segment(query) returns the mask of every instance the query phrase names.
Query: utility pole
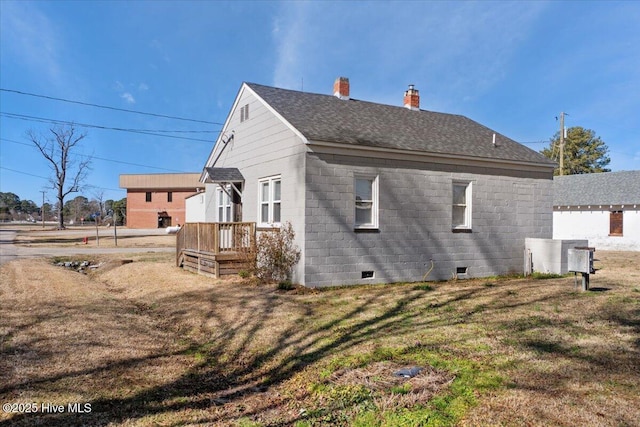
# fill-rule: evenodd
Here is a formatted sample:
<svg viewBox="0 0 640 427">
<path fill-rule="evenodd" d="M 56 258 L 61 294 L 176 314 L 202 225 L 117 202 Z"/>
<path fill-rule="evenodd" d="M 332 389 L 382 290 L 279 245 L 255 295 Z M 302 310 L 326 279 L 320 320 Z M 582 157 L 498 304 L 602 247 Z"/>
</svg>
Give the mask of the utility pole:
<svg viewBox="0 0 640 427">
<path fill-rule="evenodd" d="M 113 208 L 113 214 L 114 232 L 114 243 L 116 247 L 117 245 L 117 217 L 116 208 Z"/>
<path fill-rule="evenodd" d="M 41 192 L 43 196 L 41 212 L 42 222 L 42 227 L 44 231 L 45 225 L 45 210 L 44 212 L 45 196 L 46 192 L 41 190 L 40 192 Z"/>
<path fill-rule="evenodd" d="M 560 145 L 559 149 L 560 151 L 559 166 L 560 168 L 559 175 L 563 176 L 564 160 L 564 117 L 565 113 L 561 111 L 560 116 Z"/>
</svg>

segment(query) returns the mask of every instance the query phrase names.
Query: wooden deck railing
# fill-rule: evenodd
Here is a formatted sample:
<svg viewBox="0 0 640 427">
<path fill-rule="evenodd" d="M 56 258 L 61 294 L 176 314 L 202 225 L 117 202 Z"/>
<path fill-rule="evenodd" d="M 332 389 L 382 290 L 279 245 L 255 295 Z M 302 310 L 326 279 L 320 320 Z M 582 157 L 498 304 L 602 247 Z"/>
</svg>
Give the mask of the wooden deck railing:
<svg viewBox="0 0 640 427">
<path fill-rule="evenodd" d="M 242 268 L 246 268 L 249 253 L 255 248 L 256 238 L 256 224 L 252 222 L 194 222 L 184 224 L 176 236 L 176 265 L 200 273 L 211 274 L 218 278 L 221 274 L 232 274 Z"/>
<path fill-rule="evenodd" d="M 214 255 L 226 254 L 230 255 L 236 253 L 240 255 L 249 251 L 255 246 L 256 226 L 254 222 L 230 222 L 228 223 L 185 223 L 178 232 L 176 236 L 176 261 L 179 265 L 179 261 L 181 254 L 185 251 L 189 251 Z"/>
</svg>

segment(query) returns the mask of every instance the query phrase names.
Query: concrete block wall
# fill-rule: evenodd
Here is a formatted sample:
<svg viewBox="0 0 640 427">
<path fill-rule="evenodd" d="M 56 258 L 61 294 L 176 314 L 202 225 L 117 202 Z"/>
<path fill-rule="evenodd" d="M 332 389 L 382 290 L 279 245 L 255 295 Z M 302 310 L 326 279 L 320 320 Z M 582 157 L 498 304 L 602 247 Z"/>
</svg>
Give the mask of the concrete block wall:
<svg viewBox="0 0 640 427">
<path fill-rule="evenodd" d="M 434 267 L 427 280 L 445 280 L 455 275 L 458 267 L 467 267 L 467 277 L 479 277 L 522 271 L 525 237 L 551 238 L 552 229 L 552 177 L 541 179 L 538 173 L 512 172 L 507 176 L 498 170 L 469 167 L 328 154 L 308 153 L 306 160 L 305 253 L 304 283 L 308 286 L 420 281 L 433 263 Z M 379 188 L 379 230 L 354 230 L 354 174 L 377 175 Z M 452 229 L 452 182 L 459 180 L 472 182 L 472 233 L 454 233 Z M 362 271 L 374 271 L 374 278 L 362 279 Z"/>
</svg>

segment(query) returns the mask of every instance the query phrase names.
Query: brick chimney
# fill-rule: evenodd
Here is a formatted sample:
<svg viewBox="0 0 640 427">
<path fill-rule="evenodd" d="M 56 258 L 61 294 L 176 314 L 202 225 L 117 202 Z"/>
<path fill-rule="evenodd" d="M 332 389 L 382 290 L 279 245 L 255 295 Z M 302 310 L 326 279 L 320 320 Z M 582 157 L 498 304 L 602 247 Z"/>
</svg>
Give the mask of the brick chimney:
<svg viewBox="0 0 640 427">
<path fill-rule="evenodd" d="M 346 100 L 350 99 L 349 94 L 350 90 L 349 79 L 345 77 L 338 77 L 334 83 L 334 96 L 335 96 L 341 99 Z"/>
<path fill-rule="evenodd" d="M 404 92 L 404 107 L 412 110 L 416 110 L 416 111 L 420 109 L 419 96 L 419 91 L 415 89 L 413 84 L 410 84 L 408 90 Z"/>
</svg>

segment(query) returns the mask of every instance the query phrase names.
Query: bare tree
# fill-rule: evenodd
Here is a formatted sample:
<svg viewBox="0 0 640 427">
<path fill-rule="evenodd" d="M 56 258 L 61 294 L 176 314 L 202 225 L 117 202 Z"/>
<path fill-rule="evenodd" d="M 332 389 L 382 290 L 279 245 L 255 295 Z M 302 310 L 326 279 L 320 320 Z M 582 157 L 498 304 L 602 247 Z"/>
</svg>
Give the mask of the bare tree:
<svg viewBox="0 0 640 427">
<path fill-rule="evenodd" d="M 100 218 L 104 218 L 105 208 L 104 194 L 104 190 L 100 189 L 96 189 L 93 193 L 93 195 L 98 205 L 99 210 L 98 210 Z"/>
<path fill-rule="evenodd" d="M 74 160 L 74 151 L 79 147 L 79 143 L 86 137 L 86 133 L 76 133 L 76 127 L 72 124 L 67 126 L 58 126 L 50 129 L 51 135 L 39 135 L 32 131 L 28 131 L 27 135 L 49 163 L 54 175 L 50 180 L 53 189 L 57 191 L 58 215 L 58 229 L 64 229 L 64 215 L 63 210 L 65 197 L 71 193 L 80 191 L 80 187 L 85 179 L 90 168 L 91 158 L 86 157 L 81 160 Z"/>
</svg>

